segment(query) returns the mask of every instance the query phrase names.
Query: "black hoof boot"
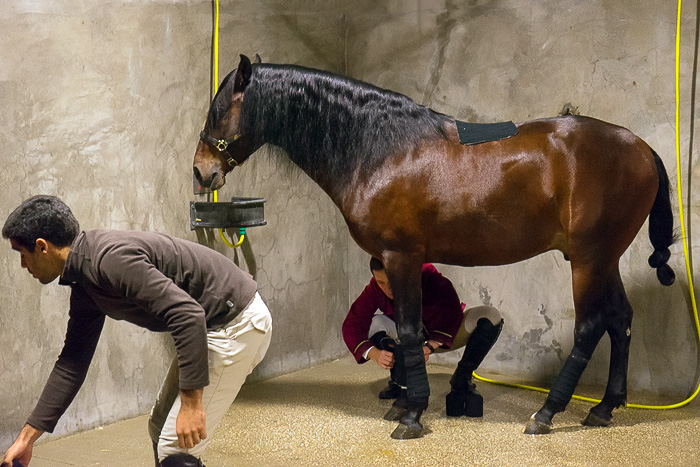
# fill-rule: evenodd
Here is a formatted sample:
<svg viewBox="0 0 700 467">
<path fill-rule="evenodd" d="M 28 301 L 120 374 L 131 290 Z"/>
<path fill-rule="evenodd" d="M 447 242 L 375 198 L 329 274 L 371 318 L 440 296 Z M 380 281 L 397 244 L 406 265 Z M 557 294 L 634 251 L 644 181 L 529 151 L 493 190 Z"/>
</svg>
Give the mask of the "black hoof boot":
<svg viewBox="0 0 700 467">
<path fill-rule="evenodd" d="M 465 416 L 472 417 L 483 417 L 483 398 L 472 382 L 472 374 L 482 362 L 498 338 L 503 326 L 503 320 L 496 327 L 486 318 L 482 318 L 477 321 L 477 326 L 467 342 L 463 355 L 450 381 L 452 391 L 446 396 L 446 415 L 453 417 Z"/>
<path fill-rule="evenodd" d="M 464 389 L 457 389 L 453 388 L 451 392 L 446 396 L 446 415 L 452 417 L 458 417 L 462 416 L 473 417 L 483 417 L 483 396 L 476 390 L 474 385 L 470 384 L 468 388 Z"/>
<path fill-rule="evenodd" d="M 168 456 L 161 461 L 161 467 L 205 467 L 200 460 L 189 454 L 183 453 L 180 453 Z"/>
</svg>

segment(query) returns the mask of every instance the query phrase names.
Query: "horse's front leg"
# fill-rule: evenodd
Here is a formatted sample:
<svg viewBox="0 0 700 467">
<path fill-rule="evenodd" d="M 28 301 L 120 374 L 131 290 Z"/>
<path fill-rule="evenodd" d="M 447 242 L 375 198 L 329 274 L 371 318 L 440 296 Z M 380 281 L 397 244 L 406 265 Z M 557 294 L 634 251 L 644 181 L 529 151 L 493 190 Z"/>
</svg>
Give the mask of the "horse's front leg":
<svg viewBox="0 0 700 467">
<path fill-rule="evenodd" d="M 421 413 L 427 408 L 430 392 L 425 363 L 423 347 L 421 296 L 421 262 L 394 256 L 385 257 L 384 263 L 393 294 L 398 334 L 398 339 L 395 351 L 395 361 L 398 383 L 406 386 L 405 392 L 395 403 L 385 417 L 387 419 L 398 419 L 400 423 L 390 437 L 396 439 L 409 439 L 418 438 L 423 435 L 423 426 L 420 422 Z"/>
</svg>

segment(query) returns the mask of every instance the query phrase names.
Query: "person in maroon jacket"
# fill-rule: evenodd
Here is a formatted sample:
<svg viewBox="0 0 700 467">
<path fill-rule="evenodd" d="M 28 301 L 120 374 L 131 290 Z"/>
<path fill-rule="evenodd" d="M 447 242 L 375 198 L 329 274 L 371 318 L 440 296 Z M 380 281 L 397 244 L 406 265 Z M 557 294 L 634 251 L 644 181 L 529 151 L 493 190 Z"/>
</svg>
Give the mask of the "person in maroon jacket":
<svg viewBox="0 0 700 467">
<path fill-rule="evenodd" d="M 483 415 L 483 399 L 472 382 L 472 374 L 479 366 L 497 339 L 503 326 L 503 320 L 499 311 L 492 306 L 480 306 L 468 309 L 461 303 L 452 283 L 431 264 L 424 264 L 422 270 L 422 317 L 425 337 L 424 352 L 426 363 L 431 353 L 455 350 L 465 347 L 464 353 L 450 381 L 452 390 L 447 396 L 446 415 L 479 417 Z M 359 364 L 372 360 L 384 369 L 390 370 L 390 382 L 379 394 L 380 399 L 393 399 L 399 397 L 405 388 L 400 375 L 396 375 L 394 369 L 394 346 L 398 335 L 395 322 L 393 295 L 383 264 L 376 258 L 370 258 L 370 270 L 373 276 L 369 283 L 352 305 L 342 326 L 343 340 Z"/>
</svg>

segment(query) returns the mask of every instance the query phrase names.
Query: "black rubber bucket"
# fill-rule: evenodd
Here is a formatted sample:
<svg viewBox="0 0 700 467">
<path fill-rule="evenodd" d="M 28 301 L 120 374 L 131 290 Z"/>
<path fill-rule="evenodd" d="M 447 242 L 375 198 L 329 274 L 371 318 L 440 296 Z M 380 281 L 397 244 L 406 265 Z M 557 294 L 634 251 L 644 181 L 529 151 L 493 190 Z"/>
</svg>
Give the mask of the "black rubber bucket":
<svg viewBox="0 0 700 467">
<path fill-rule="evenodd" d="M 264 198 L 253 198 L 235 197 L 229 202 L 190 202 L 190 226 L 192 231 L 198 227 L 209 228 L 220 228 L 224 229 L 233 228 L 245 228 L 266 225 L 264 217 Z"/>
</svg>

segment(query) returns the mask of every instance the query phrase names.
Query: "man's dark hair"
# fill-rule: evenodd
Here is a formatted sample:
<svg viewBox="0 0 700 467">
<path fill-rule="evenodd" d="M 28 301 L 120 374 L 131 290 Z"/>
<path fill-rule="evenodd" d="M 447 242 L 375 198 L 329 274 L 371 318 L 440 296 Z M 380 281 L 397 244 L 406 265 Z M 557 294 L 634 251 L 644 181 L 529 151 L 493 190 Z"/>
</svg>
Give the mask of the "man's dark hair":
<svg viewBox="0 0 700 467">
<path fill-rule="evenodd" d="M 369 264 L 371 272 L 384 270 L 385 268 L 382 262 L 378 259 L 374 257 L 372 257 Z"/>
<path fill-rule="evenodd" d="M 37 238 L 43 238 L 58 247 L 70 246 L 80 231 L 79 223 L 67 205 L 55 196 L 45 195 L 36 195 L 22 202 L 8 217 L 2 229 L 2 236 L 6 239 L 13 239 L 21 246 L 29 251 L 33 253 Z"/>
</svg>

